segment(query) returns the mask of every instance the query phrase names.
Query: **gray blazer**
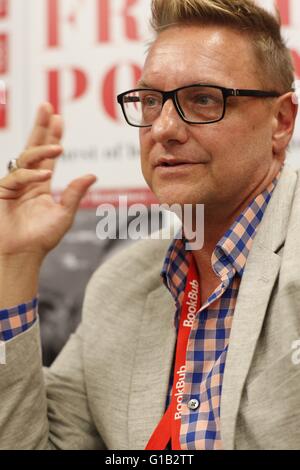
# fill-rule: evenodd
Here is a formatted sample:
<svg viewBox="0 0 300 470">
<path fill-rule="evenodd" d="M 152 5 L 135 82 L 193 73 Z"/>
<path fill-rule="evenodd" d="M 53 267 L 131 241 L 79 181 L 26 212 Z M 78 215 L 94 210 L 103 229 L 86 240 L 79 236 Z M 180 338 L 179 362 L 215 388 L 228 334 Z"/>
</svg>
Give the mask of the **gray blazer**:
<svg viewBox="0 0 300 470">
<path fill-rule="evenodd" d="M 51 368 L 43 371 L 41 364 L 39 331 L 38 324 L 7 343 L 7 365 L 0 366 L 0 449 L 143 449 L 164 411 L 166 397 L 175 344 L 174 317 L 174 303 L 170 294 L 162 284 L 160 272 L 169 240 L 147 240 L 139 242 L 109 261 L 95 272 L 87 287 L 81 324 Z M 221 433 L 225 449 L 300 449 L 300 355 L 296 348 L 300 338 L 300 183 L 299 174 L 285 167 L 260 226 L 243 275 L 236 306 L 224 376 L 221 404 Z"/>
</svg>

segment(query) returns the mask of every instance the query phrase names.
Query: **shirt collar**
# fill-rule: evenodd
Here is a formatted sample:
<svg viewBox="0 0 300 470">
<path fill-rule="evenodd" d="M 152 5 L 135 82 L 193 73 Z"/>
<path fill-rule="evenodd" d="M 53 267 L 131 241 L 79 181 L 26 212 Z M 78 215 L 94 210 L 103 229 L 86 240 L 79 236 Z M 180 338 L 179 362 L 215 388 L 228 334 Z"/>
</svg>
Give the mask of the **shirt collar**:
<svg viewBox="0 0 300 470">
<path fill-rule="evenodd" d="M 259 194 L 239 216 L 230 228 L 218 242 L 212 256 L 212 266 L 217 275 L 221 277 L 229 275 L 231 270 L 238 273 L 242 277 L 246 261 L 253 243 L 259 225 L 262 219 L 275 187 L 279 179 L 281 171 L 263 193 Z"/>
</svg>

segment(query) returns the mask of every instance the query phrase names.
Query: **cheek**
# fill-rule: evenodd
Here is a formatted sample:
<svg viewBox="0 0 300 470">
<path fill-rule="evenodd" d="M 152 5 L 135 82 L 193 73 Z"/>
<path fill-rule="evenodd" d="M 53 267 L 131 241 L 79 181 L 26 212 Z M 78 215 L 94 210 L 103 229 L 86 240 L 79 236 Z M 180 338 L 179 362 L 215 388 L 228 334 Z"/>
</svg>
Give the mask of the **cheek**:
<svg viewBox="0 0 300 470">
<path fill-rule="evenodd" d="M 221 167 L 232 165 L 238 165 L 252 162 L 258 158 L 257 152 L 261 153 L 262 147 L 266 145 L 266 133 L 253 122 L 237 120 L 225 120 L 217 124 L 215 128 L 211 129 L 210 135 L 207 139 L 207 146 L 213 158 L 213 163 Z"/>
<path fill-rule="evenodd" d="M 140 129 L 139 138 L 140 146 L 140 150 L 141 166 L 143 175 L 147 183 L 149 183 L 149 181 L 151 174 L 151 169 L 149 156 L 151 149 L 152 148 L 150 135 L 149 130 L 145 129 Z"/>
</svg>

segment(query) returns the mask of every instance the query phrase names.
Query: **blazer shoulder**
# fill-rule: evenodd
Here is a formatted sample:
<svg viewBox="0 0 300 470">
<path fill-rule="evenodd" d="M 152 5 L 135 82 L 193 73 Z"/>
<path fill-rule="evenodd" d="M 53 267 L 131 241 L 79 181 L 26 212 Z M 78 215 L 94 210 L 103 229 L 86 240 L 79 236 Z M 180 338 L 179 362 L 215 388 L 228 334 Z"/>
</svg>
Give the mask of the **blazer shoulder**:
<svg viewBox="0 0 300 470">
<path fill-rule="evenodd" d="M 161 286 L 162 280 L 160 275 L 168 248 L 171 242 L 172 238 L 164 236 L 164 230 L 157 233 L 157 239 L 148 239 L 135 242 L 130 246 L 125 248 L 110 258 L 94 272 L 88 284 L 85 296 L 93 299 L 102 298 L 109 292 L 115 292 L 116 296 L 116 300 L 121 302 L 130 297 L 136 299 L 139 297 L 144 297 L 151 291 Z"/>
</svg>

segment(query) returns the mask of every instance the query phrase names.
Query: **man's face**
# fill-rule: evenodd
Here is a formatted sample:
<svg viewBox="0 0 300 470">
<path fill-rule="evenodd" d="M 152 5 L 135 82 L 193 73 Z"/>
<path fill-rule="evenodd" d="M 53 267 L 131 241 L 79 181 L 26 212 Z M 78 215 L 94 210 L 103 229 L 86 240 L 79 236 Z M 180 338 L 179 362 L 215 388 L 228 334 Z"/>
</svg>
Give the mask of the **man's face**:
<svg viewBox="0 0 300 470">
<path fill-rule="evenodd" d="M 140 129 L 142 169 L 146 181 L 158 198 L 160 203 L 173 204 L 201 203 L 206 205 L 206 210 L 231 206 L 235 210 L 262 182 L 275 162 L 272 150 L 272 114 L 269 100 L 229 97 L 225 118 L 218 123 L 201 125 L 190 125 L 184 122 L 177 113 L 171 99 L 166 102 L 160 115 L 151 128 Z M 235 31 L 225 28 L 188 26 L 171 28 L 160 34 L 150 50 L 143 70 L 142 81 L 148 87 L 165 91 L 188 85 L 205 83 L 231 88 L 264 89 L 259 78 L 259 72 L 250 40 Z M 169 167 L 156 164 L 163 157 L 187 163 L 177 166 Z"/>
</svg>

